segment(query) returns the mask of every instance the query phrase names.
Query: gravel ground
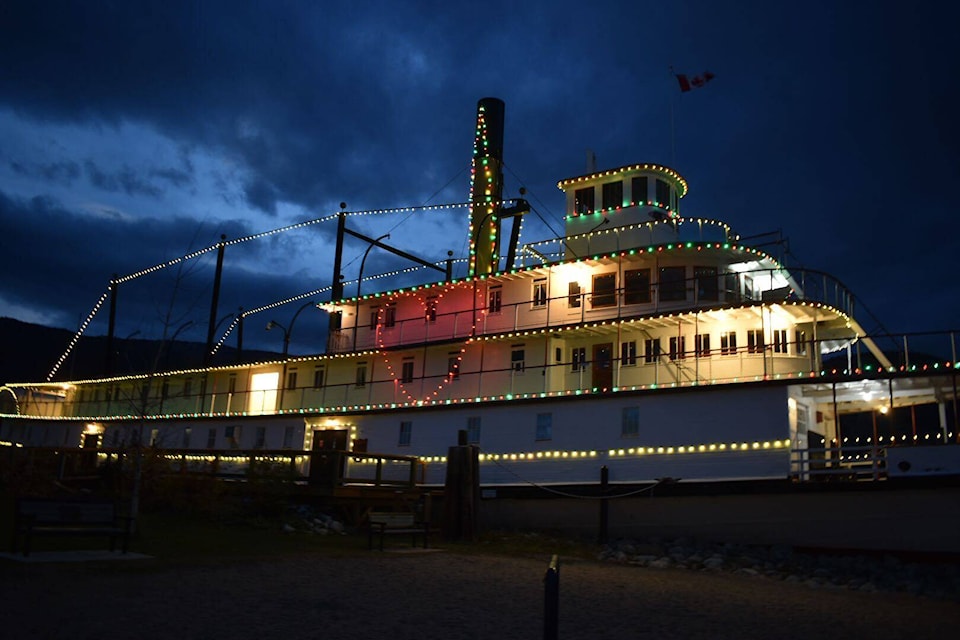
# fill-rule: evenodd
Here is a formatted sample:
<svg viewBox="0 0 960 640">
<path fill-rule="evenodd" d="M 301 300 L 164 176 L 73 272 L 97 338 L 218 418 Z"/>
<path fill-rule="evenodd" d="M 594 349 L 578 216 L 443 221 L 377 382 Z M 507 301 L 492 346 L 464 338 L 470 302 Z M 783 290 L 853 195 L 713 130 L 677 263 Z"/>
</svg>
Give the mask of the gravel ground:
<svg viewBox="0 0 960 640">
<path fill-rule="evenodd" d="M 342 556 L 312 555 L 277 560 L 232 562 L 205 566 L 173 567 L 144 562 L 69 565 L 0 563 L 0 633 L 4 638 L 135 639 L 298 638 L 482 639 L 543 637 L 543 576 L 548 559 L 471 555 L 450 551 L 394 551 Z M 907 594 L 827 589 L 751 575 L 633 566 L 560 558 L 560 639 L 775 638 L 783 640 L 821 637 L 919 640 L 949 636 L 960 626 L 960 609 L 956 602 Z"/>
</svg>

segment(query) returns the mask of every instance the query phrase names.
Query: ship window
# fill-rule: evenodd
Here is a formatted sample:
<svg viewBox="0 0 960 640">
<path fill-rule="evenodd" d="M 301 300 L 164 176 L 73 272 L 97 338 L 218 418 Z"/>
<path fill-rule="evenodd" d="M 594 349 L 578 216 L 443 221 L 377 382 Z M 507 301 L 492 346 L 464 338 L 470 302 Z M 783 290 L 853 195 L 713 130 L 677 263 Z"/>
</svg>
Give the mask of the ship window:
<svg viewBox="0 0 960 640">
<path fill-rule="evenodd" d="M 325 368 L 321 366 L 317 366 L 314 371 L 313 384 L 313 388 L 320 388 L 324 386 Z"/>
<path fill-rule="evenodd" d="M 718 271 L 716 267 L 694 267 L 695 287 L 698 301 L 717 301 L 719 298 L 718 283 Z"/>
<path fill-rule="evenodd" d="M 412 430 L 412 421 L 401 421 L 399 433 L 398 446 L 408 446 L 411 444 Z"/>
<path fill-rule="evenodd" d="M 370 330 L 375 330 L 379 320 L 380 312 L 380 305 L 370 306 L 370 317 L 369 326 Z"/>
<path fill-rule="evenodd" d="M 256 427 L 254 449 L 261 449 L 265 447 L 265 443 L 266 427 L 260 426 Z"/>
<path fill-rule="evenodd" d="M 396 303 L 392 303 L 386 305 L 384 313 L 384 321 L 383 323 L 385 327 L 394 327 L 396 323 Z"/>
<path fill-rule="evenodd" d="M 595 206 L 595 191 L 593 187 L 584 188 L 576 190 L 574 196 L 574 212 L 579 215 L 590 214 L 594 212 Z"/>
<path fill-rule="evenodd" d="M 749 353 L 761 353 L 764 349 L 764 342 L 762 330 L 757 329 L 753 329 L 747 331 L 747 349 Z"/>
<path fill-rule="evenodd" d="M 492 314 L 501 312 L 502 304 L 502 289 L 500 285 L 490 288 L 488 295 L 488 313 Z"/>
<path fill-rule="evenodd" d="M 737 335 L 735 331 L 731 331 L 727 332 L 721 333 L 721 354 L 726 355 L 735 354 L 737 350 Z"/>
<path fill-rule="evenodd" d="M 581 307 L 581 288 L 579 282 L 568 282 L 568 308 L 577 308 Z"/>
<path fill-rule="evenodd" d="M 623 203 L 623 199 L 622 195 L 623 189 L 623 183 L 619 181 L 602 184 L 602 209 L 613 209 L 621 207 Z"/>
<path fill-rule="evenodd" d="M 664 207 L 669 207 L 670 201 L 670 187 L 665 181 L 657 179 L 656 182 L 656 201 L 659 206 Z"/>
<path fill-rule="evenodd" d="M 809 425 L 809 410 L 805 405 L 799 404 L 797 406 L 797 421 L 796 419 L 797 434 L 802 437 L 808 435 Z"/>
<path fill-rule="evenodd" d="M 805 331 L 797 329 L 796 332 L 796 353 L 799 355 L 806 355 L 807 351 L 807 343 L 806 338 Z"/>
<path fill-rule="evenodd" d="M 593 275 L 593 294 L 591 300 L 592 307 L 599 307 L 612 306 L 616 304 L 616 273 Z"/>
<path fill-rule="evenodd" d="M 773 345 L 773 351 L 776 353 L 787 353 L 787 329 L 777 329 L 772 331 Z"/>
<path fill-rule="evenodd" d="M 636 355 L 637 357 L 636 341 L 630 341 L 621 343 L 621 366 L 631 366 L 636 365 Z"/>
<path fill-rule="evenodd" d="M 585 347 L 576 347 L 572 349 L 572 371 L 576 372 L 586 368 L 586 351 Z"/>
<path fill-rule="evenodd" d="M 467 420 L 467 443 L 476 444 L 480 442 L 481 432 L 481 418 L 478 416 L 470 416 Z"/>
<path fill-rule="evenodd" d="M 622 411 L 621 437 L 637 437 L 639 434 L 639 407 L 624 407 Z"/>
<path fill-rule="evenodd" d="M 292 370 L 288 372 L 287 385 L 287 389 L 297 389 L 297 384 L 298 376 L 296 370 Z"/>
<path fill-rule="evenodd" d="M 740 298 L 740 287 L 738 273 L 729 272 L 724 274 L 724 281 L 725 299 L 728 301 L 738 301 Z"/>
<path fill-rule="evenodd" d="M 412 358 L 408 359 L 405 359 L 402 363 L 401 382 L 406 383 L 412 383 L 414 376 L 414 362 Z"/>
<path fill-rule="evenodd" d="M 650 269 L 637 269 L 624 271 L 624 304 L 629 304 L 648 303 L 651 301 L 650 290 Z"/>
<path fill-rule="evenodd" d="M 362 387 L 366 385 L 367 362 L 361 362 L 357 364 L 355 380 L 355 385 L 358 387 Z"/>
<path fill-rule="evenodd" d="M 525 370 L 525 350 L 522 348 L 514 348 L 511 353 L 511 367 L 514 372 L 521 373 Z"/>
<path fill-rule="evenodd" d="M 641 205 L 646 203 L 648 198 L 648 178 L 644 176 L 640 177 L 634 177 L 632 180 L 632 200 L 634 204 Z"/>
<path fill-rule="evenodd" d="M 455 380 L 459 379 L 462 356 L 460 352 L 455 352 L 448 355 L 448 375 L 449 379 Z"/>
<path fill-rule="evenodd" d="M 671 360 L 674 360 L 686 358 L 685 345 L 685 336 L 672 336 L 669 341 L 669 356 Z"/>
<path fill-rule="evenodd" d="M 547 282 L 546 278 L 539 278 L 533 281 L 533 307 L 541 307 L 547 305 Z"/>
<path fill-rule="evenodd" d="M 183 432 L 182 443 L 182 448 L 186 449 L 190 447 L 190 442 L 192 431 L 191 427 L 186 427 Z"/>
<path fill-rule="evenodd" d="M 437 314 L 438 296 L 429 296 L 426 300 L 426 321 L 431 322 L 436 322 Z"/>
<path fill-rule="evenodd" d="M 656 362 L 662 352 L 661 347 L 661 343 L 659 337 L 645 340 L 644 362 L 648 364 Z"/>
<path fill-rule="evenodd" d="M 695 343 L 696 357 L 706 357 L 710 356 L 710 334 L 696 334 L 695 339 Z"/>
<path fill-rule="evenodd" d="M 661 267 L 659 273 L 659 301 L 681 301 L 686 299 L 685 267 Z"/>
<path fill-rule="evenodd" d="M 216 442 L 216 428 L 209 428 L 208 431 L 206 448 L 211 449 L 215 448 Z"/>
<path fill-rule="evenodd" d="M 239 448 L 240 432 L 240 426 L 227 426 L 225 429 L 225 439 L 230 448 L 234 449 Z"/>
<path fill-rule="evenodd" d="M 552 413 L 538 413 L 536 417 L 536 428 L 535 439 L 538 441 L 547 441 L 552 440 Z"/>
<path fill-rule="evenodd" d="M 292 447 L 294 428 L 293 426 L 286 426 L 284 429 L 282 448 L 286 449 L 290 449 Z"/>
</svg>

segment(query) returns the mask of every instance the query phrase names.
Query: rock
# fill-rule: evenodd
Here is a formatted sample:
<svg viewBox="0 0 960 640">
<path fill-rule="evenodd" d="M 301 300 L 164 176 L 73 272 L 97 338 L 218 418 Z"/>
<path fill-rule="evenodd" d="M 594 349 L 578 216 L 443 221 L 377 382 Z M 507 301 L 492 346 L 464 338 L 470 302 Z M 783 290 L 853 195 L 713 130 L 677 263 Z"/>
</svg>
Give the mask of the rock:
<svg viewBox="0 0 960 640">
<path fill-rule="evenodd" d="M 736 574 L 752 576 L 756 576 L 760 573 L 754 569 L 746 567 L 741 567 L 735 571 Z"/>
<path fill-rule="evenodd" d="M 703 561 L 703 565 L 704 569 L 712 571 L 718 571 L 722 570 L 724 566 L 724 562 L 723 558 L 717 556 L 713 556 Z"/>
<path fill-rule="evenodd" d="M 654 560 L 648 563 L 648 566 L 652 568 L 657 568 L 659 569 L 668 568 L 671 566 L 672 562 L 669 557 L 662 557 Z"/>
<path fill-rule="evenodd" d="M 282 525 L 282 529 L 283 533 L 293 533 L 297 530 L 294 527 L 288 524 L 285 523 Z"/>
</svg>

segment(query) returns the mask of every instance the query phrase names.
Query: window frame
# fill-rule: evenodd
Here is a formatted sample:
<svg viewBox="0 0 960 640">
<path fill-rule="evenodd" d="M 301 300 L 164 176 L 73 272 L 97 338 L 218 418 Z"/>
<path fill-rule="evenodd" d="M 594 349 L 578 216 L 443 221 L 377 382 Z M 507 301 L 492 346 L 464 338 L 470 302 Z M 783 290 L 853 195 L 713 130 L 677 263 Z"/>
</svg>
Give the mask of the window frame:
<svg viewBox="0 0 960 640">
<path fill-rule="evenodd" d="M 593 274 L 592 279 L 591 302 L 591 308 L 604 308 L 616 306 L 616 272 L 608 272 L 610 273 Z M 610 279 L 611 285 L 609 289 L 605 288 L 600 289 L 598 294 L 598 282 Z"/>
<path fill-rule="evenodd" d="M 644 304 L 652 302 L 651 285 L 651 268 L 640 268 L 638 269 L 631 269 L 623 271 L 623 285 L 624 289 L 623 296 L 624 304 Z M 645 273 L 645 287 L 643 276 Z"/>
<path fill-rule="evenodd" d="M 544 277 L 533 279 L 533 285 L 531 302 L 531 306 L 538 309 L 541 308 L 546 307 L 549 299 L 548 286 L 547 278 Z"/>
<path fill-rule="evenodd" d="M 674 266 L 661 266 L 658 271 L 658 280 L 657 285 L 659 302 L 675 302 L 686 301 L 687 293 L 686 266 L 672 265 Z M 681 277 L 679 279 L 675 278 L 678 273 Z"/>
<path fill-rule="evenodd" d="M 606 182 L 601 185 L 601 210 L 620 209 L 623 205 L 623 180 L 615 180 L 617 181 Z"/>
<path fill-rule="evenodd" d="M 574 213 L 577 215 L 589 215 L 595 213 L 596 197 L 596 191 L 595 186 L 588 186 L 574 191 Z"/>
</svg>

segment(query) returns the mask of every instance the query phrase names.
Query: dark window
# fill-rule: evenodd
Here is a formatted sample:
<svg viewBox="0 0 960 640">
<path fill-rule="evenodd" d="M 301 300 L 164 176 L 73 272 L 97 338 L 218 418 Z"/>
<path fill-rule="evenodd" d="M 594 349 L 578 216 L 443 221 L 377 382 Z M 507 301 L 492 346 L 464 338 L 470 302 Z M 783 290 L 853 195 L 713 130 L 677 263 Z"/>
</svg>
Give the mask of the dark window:
<svg viewBox="0 0 960 640">
<path fill-rule="evenodd" d="M 635 437 L 639 435 L 639 407 L 626 407 L 622 409 L 621 437 Z"/>
<path fill-rule="evenodd" d="M 635 341 L 630 341 L 621 343 L 621 366 L 631 366 L 636 364 L 637 349 L 636 348 L 637 345 Z"/>
<path fill-rule="evenodd" d="M 398 443 L 399 446 L 408 446 L 411 444 L 412 430 L 412 421 L 402 421 L 400 424 L 400 429 Z"/>
<path fill-rule="evenodd" d="M 624 304 L 629 304 L 648 303 L 651 301 L 650 288 L 650 269 L 637 269 L 624 271 Z"/>
<path fill-rule="evenodd" d="M 324 386 L 325 371 L 324 367 L 316 367 L 314 372 L 314 376 L 313 383 L 314 388 L 320 388 Z"/>
<path fill-rule="evenodd" d="M 355 382 L 356 387 L 361 387 L 365 386 L 366 382 L 367 362 L 362 362 L 357 364 Z"/>
<path fill-rule="evenodd" d="M 661 302 L 666 301 L 681 301 L 686 299 L 685 267 L 661 267 L 659 273 L 659 299 Z"/>
<path fill-rule="evenodd" d="M 472 417 L 468 417 L 467 422 L 467 437 L 468 443 L 476 444 L 480 442 L 481 432 L 481 418 L 477 415 Z"/>
<path fill-rule="evenodd" d="M 581 288 L 579 282 L 568 282 L 568 307 L 573 308 L 579 308 L 581 305 Z"/>
<path fill-rule="evenodd" d="M 576 347 L 572 349 L 572 370 L 576 372 L 586 368 L 586 351 L 585 347 Z"/>
<path fill-rule="evenodd" d="M 536 427 L 535 440 L 540 441 L 545 441 L 552 440 L 552 413 L 539 413 L 536 417 Z"/>
<path fill-rule="evenodd" d="M 616 273 L 593 275 L 593 294 L 591 300 L 592 307 L 599 307 L 612 306 L 616 304 Z"/>
<path fill-rule="evenodd" d="M 183 390 L 183 396 L 187 397 L 191 395 L 192 387 L 192 378 L 188 377 L 184 379 Z"/>
<path fill-rule="evenodd" d="M 488 296 L 488 313 L 500 313 L 502 306 L 502 290 L 500 286 L 490 288 Z"/>
<path fill-rule="evenodd" d="M 669 341 L 669 356 L 671 360 L 674 360 L 686 358 L 685 347 L 685 336 L 672 336 Z"/>
<path fill-rule="evenodd" d="M 370 319 L 369 326 L 371 330 L 375 330 L 377 325 L 379 322 L 380 310 L 380 306 L 372 306 L 370 309 Z"/>
<path fill-rule="evenodd" d="M 209 449 L 215 448 L 216 442 L 216 428 L 208 428 L 207 443 L 206 447 Z"/>
<path fill-rule="evenodd" d="M 634 177 L 632 180 L 632 200 L 635 204 L 640 205 L 647 203 L 648 185 L 648 178 L 644 176 L 642 177 Z"/>
<path fill-rule="evenodd" d="M 266 428 L 262 426 L 256 427 L 255 436 L 254 449 L 261 449 L 265 447 L 265 442 Z"/>
<path fill-rule="evenodd" d="M 796 332 L 796 353 L 799 355 L 806 355 L 807 351 L 807 343 L 805 331 L 797 329 Z"/>
<path fill-rule="evenodd" d="M 523 372 L 525 368 L 525 352 L 523 348 L 514 348 L 511 353 L 511 367 L 514 372 Z"/>
<path fill-rule="evenodd" d="M 236 392 L 236 381 L 237 379 L 235 374 L 230 374 L 228 381 L 228 393 L 232 394 Z"/>
<path fill-rule="evenodd" d="M 670 187 L 665 181 L 657 179 L 656 182 L 656 203 L 662 207 L 668 207 L 670 203 Z"/>
<path fill-rule="evenodd" d="M 773 351 L 776 353 L 787 353 L 787 329 L 777 329 L 772 331 L 773 343 Z"/>
<path fill-rule="evenodd" d="M 460 353 L 448 354 L 448 377 L 453 380 L 459 379 L 460 375 L 460 366 L 462 357 Z"/>
<path fill-rule="evenodd" d="M 575 197 L 574 210 L 577 215 L 592 214 L 595 209 L 595 191 L 593 187 L 586 188 L 575 190 Z"/>
<path fill-rule="evenodd" d="M 546 305 L 548 297 L 547 292 L 547 282 L 545 278 L 539 278 L 534 281 L 533 286 L 533 306 L 538 307 Z"/>
<path fill-rule="evenodd" d="M 437 296 L 429 296 L 426 300 L 426 321 L 431 322 L 435 322 L 437 318 L 437 310 L 438 300 Z"/>
<path fill-rule="evenodd" d="M 708 357 L 710 354 L 710 334 L 696 334 L 695 341 L 696 357 Z"/>
<path fill-rule="evenodd" d="M 737 350 L 737 335 L 735 331 L 721 333 L 721 355 L 728 355 L 735 354 Z"/>
<path fill-rule="evenodd" d="M 239 448 L 240 428 L 239 426 L 227 426 L 225 429 L 225 439 L 230 448 L 234 449 Z"/>
<path fill-rule="evenodd" d="M 396 306 L 395 302 L 390 304 L 386 305 L 384 313 L 384 319 L 383 323 L 385 327 L 394 327 L 396 323 Z"/>
<path fill-rule="evenodd" d="M 288 372 L 287 385 L 287 389 L 297 389 L 297 382 L 298 378 L 296 369 Z"/>
<path fill-rule="evenodd" d="M 733 272 L 724 273 L 724 282 L 725 300 L 730 301 L 738 301 L 740 298 L 740 287 L 738 274 Z"/>
<path fill-rule="evenodd" d="M 644 362 L 648 364 L 656 362 L 658 360 L 661 353 L 661 345 L 659 337 L 645 340 L 645 345 Z"/>
<path fill-rule="evenodd" d="M 761 353 L 764 349 L 764 340 L 762 331 L 757 329 L 752 330 L 748 330 L 748 340 L 747 349 L 749 353 Z"/>
<path fill-rule="evenodd" d="M 613 209 L 621 207 L 623 203 L 623 183 L 619 181 L 602 184 L 602 209 Z"/>
<path fill-rule="evenodd" d="M 717 301 L 719 298 L 718 281 L 718 271 L 716 267 L 704 267 L 694 267 L 695 286 L 697 294 L 697 301 Z"/>
<path fill-rule="evenodd" d="M 405 383 L 409 383 L 413 381 L 414 373 L 414 364 L 413 360 L 405 360 L 402 364 L 401 382 Z"/>
</svg>

